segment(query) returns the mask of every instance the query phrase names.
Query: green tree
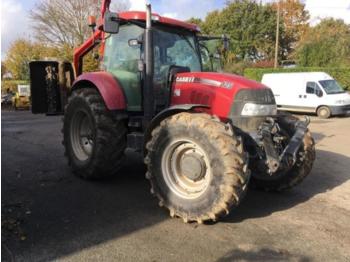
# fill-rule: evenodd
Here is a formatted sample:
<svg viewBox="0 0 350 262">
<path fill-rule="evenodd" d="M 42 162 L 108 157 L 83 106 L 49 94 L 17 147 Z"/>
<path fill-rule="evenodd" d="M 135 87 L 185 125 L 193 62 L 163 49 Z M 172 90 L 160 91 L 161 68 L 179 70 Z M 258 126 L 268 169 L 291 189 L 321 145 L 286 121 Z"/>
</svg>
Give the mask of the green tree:
<svg viewBox="0 0 350 262">
<path fill-rule="evenodd" d="M 248 61 L 269 60 L 273 58 L 274 50 L 276 27 L 276 12 L 271 4 L 258 4 L 257 2 L 249 0 L 235 0 L 233 1 L 229 1 L 224 9 L 220 11 L 214 11 L 208 14 L 202 26 L 203 32 L 209 34 L 213 34 L 217 35 L 226 34 L 231 38 L 231 48 L 228 57 L 234 57 L 238 61 Z M 288 51 L 287 44 L 285 41 L 280 41 L 280 58 L 283 59 Z M 281 21 L 280 30 L 282 40 L 285 36 L 285 32 L 283 22 Z"/>
<path fill-rule="evenodd" d="M 202 32 L 205 34 L 219 35 L 219 34 L 223 33 L 222 22 L 221 23 L 222 19 L 221 12 L 217 10 L 215 10 L 213 11 L 208 13 L 206 17 L 204 22 L 202 22 L 201 27 Z"/>
<path fill-rule="evenodd" d="M 350 25 L 346 24 L 343 20 L 336 20 L 331 18 L 322 20 L 318 25 L 309 29 L 302 38 L 298 45 L 296 55 L 298 64 L 301 66 L 318 66 L 322 67 L 345 66 L 350 66 Z"/>
<path fill-rule="evenodd" d="M 23 39 L 19 39 L 12 43 L 12 44 L 7 52 L 5 60 L 5 65 L 7 69 L 11 72 L 14 79 L 25 80 L 29 79 L 29 68 L 28 63 L 33 60 L 39 59 L 40 55 L 40 50 L 36 49 L 33 49 L 33 45 L 31 41 Z"/>
<path fill-rule="evenodd" d="M 5 58 L 4 64 L 7 69 L 12 75 L 14 79 L 19 80 L 29 80 L 29 62 L 35 60 L 39 60 L 45 58 L 50 58 L 57 57 L 58 53 L 58 49 L 48 47 L 42 44 L 32 42 L 28 40 L 24 39 L 18 39 L 12 43 L 8 51 Z"/>
<path fill-rule="evenodd" d="M 5 64 L 2 60 L 1 62 L 1 79 L 3 79 L 3 76 L 7 73 L 7 69 Z"/>
<path fill-rule="evenodd" d="M 281 18 L 284 24 L 285 32 L 284 40 L 287 41 L 289 56 L 293 50 L 294 51 L 295 47 L 297 43 L 309 28 L 309 22 L 310 16 L 309 12 L 305 8 L 305 4 L 298 0 L 283 0 L 279 2 L 280 6 L 280 12 Z M 277 3 L 273 3 L 272 6 L 277 13 Z"/>
<path fill-rule="evenodd" d="M 199 18 L 191 17 L 190 19 L 186 20 L 186 22 L 194 24 L 200 27 L 200 29 L 203 23 L 203 20 Z"/>
</svg>

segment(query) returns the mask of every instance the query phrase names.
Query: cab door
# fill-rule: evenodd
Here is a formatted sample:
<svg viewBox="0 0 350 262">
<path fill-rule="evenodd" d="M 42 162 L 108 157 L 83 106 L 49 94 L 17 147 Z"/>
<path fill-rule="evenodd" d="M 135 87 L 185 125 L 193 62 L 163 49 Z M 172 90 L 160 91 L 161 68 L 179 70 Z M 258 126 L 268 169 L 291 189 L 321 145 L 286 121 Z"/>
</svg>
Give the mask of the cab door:
<svg viewBox="0 0 350 262">
<path fill-rule="evenodd" d="M 311 81 L 307 81 L 309 82 L 306 82 L 305 94 L 299 95 L 299 99 L 303 100 L 303 105 L 307 111 L 316 112 L 317 107 L 322 103 L 322 100 L 323 92 L 317 82 Z"/>
<path fill-rule="evenodd" d="M 103 61 L 104 70 L 114 75 L 122 87 L 128 101 L 127 106 L 128 111 L 142 111 L 142 91 L 141 87 L 142 83 L 141 78 L 141 72 L 139 69 L 139 64 L 142 53 L 142 45 L 138 43 L 142 38 L 144 31 L 143 27 L 131 24 L 121 25 L 117 34 L 112 34 L 106 39 L 105 43 Z M 137 45 L 131 45 L 134 41 Z"/>
</svg>

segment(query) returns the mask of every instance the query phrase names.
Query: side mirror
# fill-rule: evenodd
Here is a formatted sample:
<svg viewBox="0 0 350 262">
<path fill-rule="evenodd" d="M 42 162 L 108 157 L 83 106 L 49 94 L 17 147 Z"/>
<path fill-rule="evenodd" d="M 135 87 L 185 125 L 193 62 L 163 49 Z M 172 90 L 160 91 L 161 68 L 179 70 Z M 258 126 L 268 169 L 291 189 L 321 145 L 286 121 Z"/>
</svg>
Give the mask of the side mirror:
<svg viewBox="0 0 350 262">
<path fill-rule="evenodd" d="M 119 17 L 117 13 L 113 13 L 109 11 L 106 11 L 104 15 L 104 22 L 103 29 L 104 27 L 104 32 L 112 34 L 115 34 L 119 32 L 119 25 L 120 21 Z"/>
<path fill-rule="evenodd" d="M 88 26 L 93 29 L 96 27 L 96 17 L 94 16 L 89 16 L 88 19 Z"/>
<path fill-rule="evenodd" d="M 316 89 L 316 94 L 318 97 L 322 97 L 323 95 L 323 94 L 322 90 L 318 89 Z"/>
<path fill-rule="evenodd" d="M 128 45 L 131 47 L 136 47 L 140 45 L 141 43 L 142 45 L 142 41 L 141 41 L 138 39 L 129 39 L 128 41 Z"/>
</svg>

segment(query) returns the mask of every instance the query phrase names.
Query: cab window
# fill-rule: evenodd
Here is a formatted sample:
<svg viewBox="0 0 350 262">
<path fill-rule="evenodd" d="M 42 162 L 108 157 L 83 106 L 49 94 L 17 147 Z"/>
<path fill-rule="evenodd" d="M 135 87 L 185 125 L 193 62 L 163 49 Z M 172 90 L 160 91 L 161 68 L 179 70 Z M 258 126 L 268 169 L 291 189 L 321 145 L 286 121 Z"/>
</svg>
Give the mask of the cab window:
<svg viewBox="0 0 350 262">
<path fill-rule="evenodd" d="M 217 39 L 212 39 L 208 40 L 200 40 L 200 45 L 199 43 L 201 55 L 203 68 L 203 71 L 216 72 L 222 72 L 222 58 L 219 51 L 220 47 L 221 41 Z"/>
<path fill-rule="evenodd" d="M 307 82 L 306 87 L 306 93 L 309 94 L 315 94 L 316 92 L 317 84 L 314 82 Z"/>
<path fill-rule="evenodd" d="M 120 28 L 118 33 L 107 36 L 103 60 L 103 64 L 106 71 L 114 75 L 123 88 L 128 100 L 128 110 L 135 111 L 141 110 L 141 74 L 138 69 L 138 62 L 141 57 L 141 45 L 131 46 L 129 44 L 129 39 L 140 39 L 145 29 L 135 25 L 122 25 Z"/>
<path fill-rule="evenodd" d="M 306 93 L 309 94 L 314 94 L 319 97 L 322 97 L 323 96 L 323 92 L 320 86 L 315 82 L 307 82 L 306 87 Z"/>
<path fill-rule="evenodd" d="M 104 63 L 105 69 L 113 74 L 117 75 L 123 75 L 125 72 L 134 73 L 138 72 L 138 61 L 141 55 L 141 51 L 140 46 L 129 46 L 128 40 L 132 39 L 136 39 L 143 33 L 143 29 L 135 25 L 123 25 L 120 29 L 118 34 L 113 34 L 108 37 L 105 44 Z"/>
<path fill-rule="evenodd" d="M 172 65 L 187 67 L 192 71 L 201 71 L 201 65 L 195 42 L 195 36 L 193 33 L 187 32 L 168 31 L 162 28 L 156 28 L 154 32 L 155 60 L 155 74 L 162 73 L 163 68 L 168 68 Z"/>
</svg>

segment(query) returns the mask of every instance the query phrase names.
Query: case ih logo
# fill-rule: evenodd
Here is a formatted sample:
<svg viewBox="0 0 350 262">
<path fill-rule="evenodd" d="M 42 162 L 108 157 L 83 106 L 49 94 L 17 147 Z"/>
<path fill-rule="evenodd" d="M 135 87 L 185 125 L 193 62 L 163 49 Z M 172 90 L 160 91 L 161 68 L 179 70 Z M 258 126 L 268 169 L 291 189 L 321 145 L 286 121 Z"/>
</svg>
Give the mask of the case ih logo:
<svg viewBox="0 0 350 262">
<path fill-rule="evenodd" d="M 223 82 L 218 81 L 210 79 L 201 78 L 193 77 L 177 77 L 176 80 L 176 82 L 183 83 L 198 83 L 215 87 L 219 87 L 227 89 L 231 89 L 233 86 L 234 85 L 230 82 L 225 81 Z"/>
<path fill-rule="evenodd" d="M 195 77 L 177 77 L 176 80 L 176 82 L 180 82 L 191 83 L 195 81 Z"/>
</svg>

